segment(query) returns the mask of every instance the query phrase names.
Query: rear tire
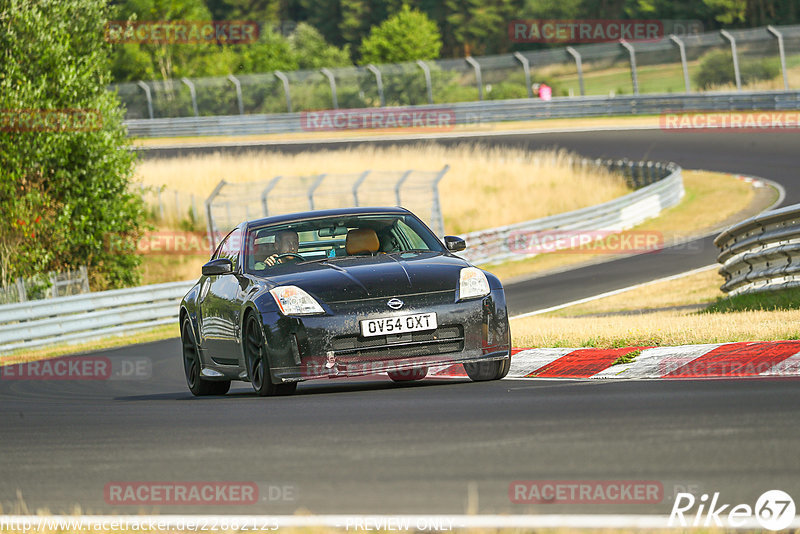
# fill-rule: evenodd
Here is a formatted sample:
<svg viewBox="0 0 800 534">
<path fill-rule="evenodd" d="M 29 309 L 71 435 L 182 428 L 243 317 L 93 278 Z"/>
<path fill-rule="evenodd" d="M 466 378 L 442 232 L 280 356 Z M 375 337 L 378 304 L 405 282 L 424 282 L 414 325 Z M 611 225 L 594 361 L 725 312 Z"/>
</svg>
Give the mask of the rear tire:
<svg viewBox="0 0 800 534">
<path fill-rule="evenodd" d="M 244 342 L 245 361 L 247 368 L 247 375 L 256 393 L 260 396 L 273 396 L 290 395 L 294 393 L 297 387 L 297 382 L 277 384 L 272 383 L 268 359 L 266 352 L 266 342 L 261 325 L 253 313 L 247 317 Z"/>
<path fill-rule="evenodd" d="M 181 330 L 181 336 L 184 368 L 187 385 L 193 395 L 198 396 L 225 395 L 229 390 L 231 385 L 230 381 L 212 381 L 206 380 L 201 377 L 201 366 L 199 357 L 199 353 L 188 315 L 183 322 Z"/>
<path fill-rule="evenodd" d="M 418 367 L 405 370 L 388 372 L 389 378 L 395 382 L 405 382 L 421 380 L 425 378 L 428 372 L 428 367 Z"/>
<path fill-rule="evenodd" d="M 509 373 L 511 359 L 510 356 L 502 360 L 487 361 L 483 362 L 464 363 L 463 366 L 467 374 L 472 381 L 483 381 L 498 380 L 503 378 Z"/>
</svg>

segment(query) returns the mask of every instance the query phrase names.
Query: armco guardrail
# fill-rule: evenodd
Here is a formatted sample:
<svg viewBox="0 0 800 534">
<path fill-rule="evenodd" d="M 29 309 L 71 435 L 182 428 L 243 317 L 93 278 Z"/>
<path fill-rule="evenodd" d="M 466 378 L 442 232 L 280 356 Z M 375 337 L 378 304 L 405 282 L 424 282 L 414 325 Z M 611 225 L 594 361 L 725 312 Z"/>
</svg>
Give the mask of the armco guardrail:
<svg viewBox="0 0 800 534">
<path fill-rule="evenodd" d="M 609 202 L 566 213 L 492 229 L 465 234 L 467 249 L 460 255 L 476 264 L 482 264 L 525 259 L 528 255 L 515 250 L 515 240 L 518 236 L 555 231 L 583 231 L 588 236 L 600 236 L 607 232 L 620 232 L 659 214 L 661 210 L 678 204 L 684 193 L 681 168 L 673 163 L 635 162 L 594 160 L 594 164 L 623 172 L 630 184 L 640 189 Z"/>
<path fill-rule="evenodd" d="M 715 244 L 721 251 L 717 259 L 721 265 L 719 272 L 726 280 L 720 289 L 732 296 L 738 294 L 774 290 L 791 287 L 800 286 L 800 203 L 775 210 L 768 211 L 737 224 L 726 230 L 715 239 Z"/>
<path fill-rule="evenodd" d="M 160 284 L 133 288 L 90 293 L 50 300 L 30 301 L 22 303 L 0 306 L 0 353 L 23 348 L 30 348 L 60 342 L 78 341 L 99 336 L 137 330 L 170 323 L 177 323 L 180 300 L 195 281 Z"/>
<path fill-rule="evenodd" d="M 452 112 L 452 125 L 475 125 L 498 122 L 618 115 L 649 115 L 685 111 L 738 111 L 759 110 L 780 111 L 800 109 L 800 91 L 736 92 L 680 95 L 676 94 L 626 96 L 609 97 L 605 96 L 570 97 L 554 98 L 550 101 L 523 99 L 457 103 L 433 106 L 411 106 L 392 108 L 374 108 L 375 112 L 391 112 L 398 116 L 407 111 L 410 117 L 415 113 L 440 112 L 445 108 Z M 138 119 L 125 121 L 130 136 L 137 137 L 223 136 L 296 133 L 309 130 L 302 119 L 303 113 Z M 370 110 L 342 110 L 335 111 L 345 116 Z M 441 133 L 447 130 L 438 125 L 430 133 Z M 417 127 L 414 133 L 425 133 L 425 127 Z M 403 128 L 398 128 L 398 133 L 403 133 Z"/>
</svg>

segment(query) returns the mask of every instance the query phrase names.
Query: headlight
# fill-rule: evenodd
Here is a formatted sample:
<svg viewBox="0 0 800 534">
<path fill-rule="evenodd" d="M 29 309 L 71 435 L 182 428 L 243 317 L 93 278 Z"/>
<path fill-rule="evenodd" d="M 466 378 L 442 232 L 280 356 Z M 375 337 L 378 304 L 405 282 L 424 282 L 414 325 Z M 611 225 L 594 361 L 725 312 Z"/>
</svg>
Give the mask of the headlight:
<svg viewBox="0 0 800 534">
<path fill-rule="evenodd" d="M 464 300 L 478 297 L 482 297 L 490 293 L 490 288 L 486 276 L 480 269 L 473 267 L 467 267 L 460 270 L 459 291 L 459 300 Z"/>
<path fill-rule="evenodd" d="M 285 315 L 309 315 L 325 313 L 320 304 L 303 290 L 297 286 L 279 286 L 269 291 L 275 300 L 281 312 Z"/>
</svg>

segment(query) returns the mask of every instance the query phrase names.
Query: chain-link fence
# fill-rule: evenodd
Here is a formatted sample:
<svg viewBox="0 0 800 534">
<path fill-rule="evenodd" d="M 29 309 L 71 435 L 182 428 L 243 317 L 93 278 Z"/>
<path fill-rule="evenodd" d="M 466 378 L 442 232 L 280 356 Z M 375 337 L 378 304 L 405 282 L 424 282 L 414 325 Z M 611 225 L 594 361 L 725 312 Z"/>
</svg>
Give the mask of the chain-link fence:
<svg viewBox="0 0 800 534">
<path fill-rule="evenodd" d="M 360 173 L 342 174 L 323 174 L 303 176 L 278 176 L 262 181 L 239 183 L 220 182 L 205 202 L 208 234 L 213 246 L 230 230 L 243 221 L 269 216 L 304 211 L 364 206 L 402 206 L 407 208 L 425 221 L 437 235 L 442 236 L 444 232 L 443 219 L 439 200 L 438 185 L 450 167 L 446 166 L 438 171 L 405 170 L 401 171 L 379 171 L 367 170 Z"/>
<path fill-rule="evenodd" d="M 125 83 L 113 86 L 125 107 L 128 119 L 266 114 L 327 109 L 349 109 L 525 98 L 534 96 L 533 84 L 546 83 L 553 88 L 553 96 L 609 95 L 699 92 L 729 86 L 787 90 L 800 88 L 800 26 L 771 27 L 673 36 L 656 41 L 605 43 L 473 58 L 295 71 L 220 77 Z"/>
<path fill-rule="evenodd" d="M 17 278 L 12 285 L 5 287 L 0 287 L 0 304 L 8 304 L 75 295 L 89 292 L 88 272 L 86 266 L 81 266 L 74 271 L 44 273 L 28 278 Z"/>
</svg>

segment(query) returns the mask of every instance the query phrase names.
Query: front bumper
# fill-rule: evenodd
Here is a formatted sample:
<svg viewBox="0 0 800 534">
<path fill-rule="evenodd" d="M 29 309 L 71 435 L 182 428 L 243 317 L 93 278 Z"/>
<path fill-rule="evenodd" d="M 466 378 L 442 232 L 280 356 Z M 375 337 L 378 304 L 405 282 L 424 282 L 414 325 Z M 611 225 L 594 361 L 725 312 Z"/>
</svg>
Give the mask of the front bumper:
<svg viewBox="0 0 800 534">
<path fill-rule="evenodd" d="M 486 297 L 456 303 L 454 291 L 399 296 L 405 303 L 401 310 L 391 310 L 387 305 L 388 298 L 369 299 L 326 304 L 331 313 L 319 316 L 285 317 L 276 313 L 263 317 L 273 381 L 287 382 L 321 378 L 352 377 L 414 368 L 508 358 L 510 349 L 510 337 L 504 292 L 496 288 Z M 360 334 L 360 321 L 369 318 L 398 316 L 435 311 L 438 325 L 436 330 L 364 338 Z"/>
</svg>

